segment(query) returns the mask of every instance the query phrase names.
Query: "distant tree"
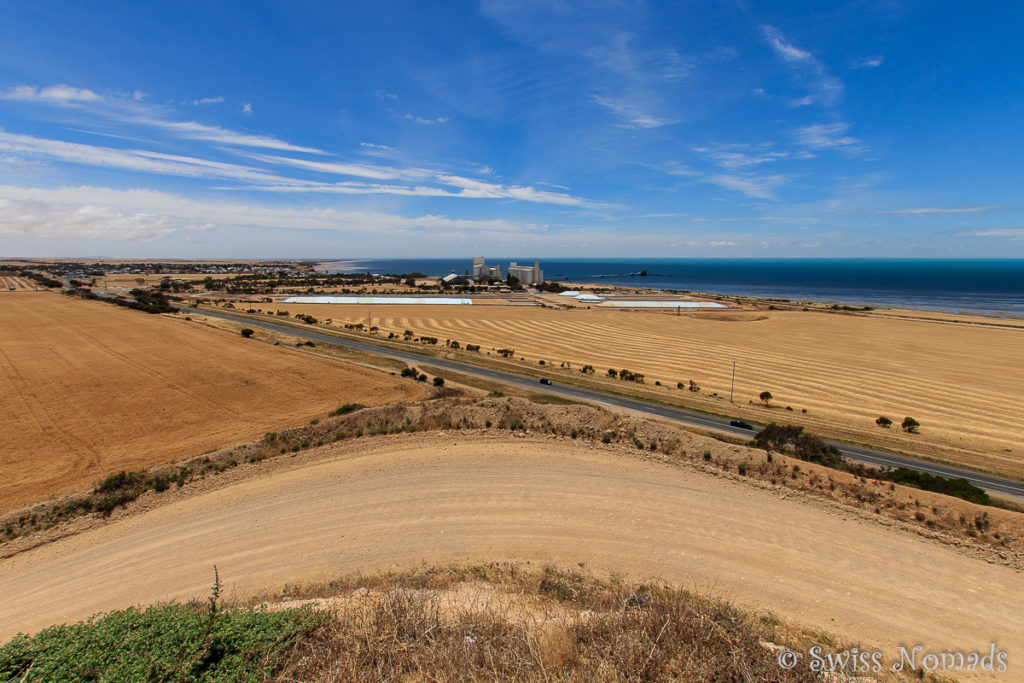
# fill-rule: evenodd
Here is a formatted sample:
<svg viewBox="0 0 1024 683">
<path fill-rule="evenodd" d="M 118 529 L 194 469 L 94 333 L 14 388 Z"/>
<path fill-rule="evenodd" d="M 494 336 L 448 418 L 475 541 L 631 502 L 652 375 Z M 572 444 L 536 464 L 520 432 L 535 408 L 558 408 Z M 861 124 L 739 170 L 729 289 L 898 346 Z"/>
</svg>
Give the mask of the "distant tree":
<svg viewBox="0 0 1024 683">
<path fill-rule="evenodd" d="M 254 330 L 250 328 L 243 328 L 240 332 L 242 337 L 249 338 L 254 335 Z"/>
<path fill-rule="evenodd" d="M 445 382 L 444 378 L 440 377 L 434 377 L 433 380 L 433 385 L 438 387 L 443 386 Z"/>
<path fill-rule="evenodd" d="M 909 433 L 915 433 L 920 425 L 918 421 L 911 417 L 905 417 L 901 425 L 902 428 Z"/>
<path fill-rule="evenodd" d="M 415 288 L 416 284 L 415 278 L 409 277 L 404 282 L 405 285 L 411 288 Z"/>
<path fill-rule="evenodd" d="M 612 368 L 609 368 L 607 372 L 608 376 L 609 376 L 613 378 L 617 377 L 618 373 L 618 371 Z"/>
<path fill-rule="evenodd" d="M 888 428 L 892 425 L 892 420 L 885 416 L 880 416 L 875 421 L 877 425 L 884 428 Z"/>
<path fill-rule="evenodd" d="M 766 407 L 769 406 L 770 401 L 772 400 L 773 396 L 770 391 L 764 391 L 759 394 L 759 399 L 765 403 Z"/>
<path fill-rule="evenodd" d="M 689 391 L 694 392 L 699 392 L 701 388 L 697 385 L 695 381 L 691 379 L 690 381 L 689 379 Z"/>
<path fill-rule="evenodd" d="M 516 276 L 509 274 L 506 279 L 506 283 L 510 289 L 515 290 L 519 290 L 523 289 L 519 279 Z"/>
</svg>

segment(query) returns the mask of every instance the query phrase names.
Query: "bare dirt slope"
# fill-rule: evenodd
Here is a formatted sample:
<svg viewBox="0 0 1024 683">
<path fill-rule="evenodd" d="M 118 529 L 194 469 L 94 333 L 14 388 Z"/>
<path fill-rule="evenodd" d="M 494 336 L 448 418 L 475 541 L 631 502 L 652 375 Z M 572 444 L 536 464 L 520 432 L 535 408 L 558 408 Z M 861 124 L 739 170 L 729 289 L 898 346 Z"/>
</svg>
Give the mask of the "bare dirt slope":
<svg viewBox="0 0 1024 683">
<path fill-rule="evenodd" d="M 244 595 L 348 573 L 430 563 L 514 560 L 571 565 L 581 561 L 595 571 L 627 573 L 631 578 L 657 578 L 775 611 L 798 622 L 889 649 L 899 644 L 987 651 L 990 641 L 1011 653 L 1024 652 L 1024 618 L 1019 603 L 1024 580 L 1012 570 L 965 557 L 948 548 L 813 504 L 780 498 L 776 493 L 636 458 L 611 446 L 534 437 L 516 438 L 440 433 L 393 436 L 329 446 L 337 456 L 321 463 L 279 471 L 190 497 L 0 561 L 0 638 L 131 604 L 207 596 L 215 564 L 231 594 Z M 1024 677 L 1023 663 L 1011 655 L 1011 679 Z"/>
<path fill-rule="evenodd" d="M 421 389 L 384 373 L 338 363 L 284 348 L 277 348 L 189 322 L 56 295 L 9 292 L 0 302 L 0 513 L 49 496 L 87 488 L 99 478 L 122 469 L 135 469 L 181 458 L 256 437 L 267 431 L 300 424 L 350 401 L 373 405 L 420 396 Z"/>
<path fill-rule="evenodd" d="M 481 353 L 511 347 L 535 372 L 544 359 L 544 371 L 558 378 L 562 361 L 571 363 L 570 376 L 585 364 L 592 364 L 599 379 L 612 367 L 645 374 L 645 387 L 719 411 L 736 409 L 709 394 L 728 398 L 735 359 L 735 398 L 744 414 L 759 420 L 835 425 L 845 437 L 915 452 L 935 446 L 957 454 L 961 463 L 1024 477 L 1020 387 L 1024 386 L 1024 328 L 952 324 L 944 321 L 795 311 L 740 311 L 700 312 L 679 316 L 655 311 L 567 310 L 509 306 L 368 306 L 276 304 L 276 308 L 332 319 L 335 325 L 372 321 L 384 334 L 411 330 L 416 334 L 482 345 Z M 875 419 L 884 414 L 898 424 L 908 415 L 922 423 L 920 434 L 908 436 L 896 427 L 886 430 L 875 426 Z M 692 379 L 703 389 L 698 395 L 675 387 Z M 772 410 L 760 404 L 757 397 L 766 389 L 774 395 Z M 608 380 L 616 389 L 630 388 L 627 382 Z M 655 380 L 666 386 L 654 389 Z"/>
</svg>

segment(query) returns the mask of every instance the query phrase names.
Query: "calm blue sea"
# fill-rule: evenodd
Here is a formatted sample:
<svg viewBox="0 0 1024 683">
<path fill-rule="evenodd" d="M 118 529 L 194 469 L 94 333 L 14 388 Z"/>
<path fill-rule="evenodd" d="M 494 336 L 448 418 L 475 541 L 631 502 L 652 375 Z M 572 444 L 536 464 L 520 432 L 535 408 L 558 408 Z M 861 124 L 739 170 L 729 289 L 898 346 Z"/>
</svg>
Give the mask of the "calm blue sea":
<svg viewBox="0 0 1024 683">
<path fill-rule="evenodd" d="M 890 259 L 540 259 L 545 278 L 586 283 L 607 284 L 797 300 L 807 300 L 882 307 L 903 307 L 959 313 L 975 313 L 1024 318 L 1024 259 L 974 260 Z M 347 259 L 328 269 L 337 272 L 407 273 L 418 272 L 434 276 L 471 271 L 472 259 Z M 509 259 L 487 260 L 489 265 L 500 265 L 506 273 Z M 522 265 L 532 265 L 534 258 L 511 259 Z"/>
</svg>

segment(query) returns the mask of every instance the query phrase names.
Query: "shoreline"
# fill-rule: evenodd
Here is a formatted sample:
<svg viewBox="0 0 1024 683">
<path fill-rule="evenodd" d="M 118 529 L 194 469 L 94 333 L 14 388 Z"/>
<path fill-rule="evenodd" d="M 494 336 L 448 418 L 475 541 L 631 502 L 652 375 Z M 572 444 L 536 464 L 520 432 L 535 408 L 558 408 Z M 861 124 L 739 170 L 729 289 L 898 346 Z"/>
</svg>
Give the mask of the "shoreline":
<svg viewBox="0 0 1024 683">
<path fill-rule="evenodd" d="M 927 296 L 894 292 L 890 295 L 873 294 L 869 291 L 842 293 L 801 289 L 783 285 L 773 292 L 770 286 L 752 285 L 722 285 L 722 290 L 713 291 L 706 288 L 694 289 L 652 286 L 650 282 L 631 284 L 605 282 L 605 276 L 595 276 L 578 279 L 547 273 L 546 281 L 555 281 L 575 289 L 597 292 L 605 291 L 617 293 L 690 296 L 716 299 L 739 299 L 746 302 L 793 306 L 847 306 L 868 307 L 875 310 L 907 311 L 942 314 L 956 317 L 973 316 L 1005 320 L 1024 321 L 1024 301 L 1008 301 L 1006 306 L 969 305 L 973 302 L 980 303 L 986 297 L 960 302 L 949 302 L 950 296 Z M 320 274 L 343 274 L 373 271 L 359 267 L 355 264 L 370 264 L 382 259 L 353 259 L 317 262 L 313 268 Z M 660 279 L 660 275 L 637 276 L 636 280 Z M 606 276 L 621 279 L 622 275 Z M 433 279 L 442 275 L 427 275 Z"/>
</svg>

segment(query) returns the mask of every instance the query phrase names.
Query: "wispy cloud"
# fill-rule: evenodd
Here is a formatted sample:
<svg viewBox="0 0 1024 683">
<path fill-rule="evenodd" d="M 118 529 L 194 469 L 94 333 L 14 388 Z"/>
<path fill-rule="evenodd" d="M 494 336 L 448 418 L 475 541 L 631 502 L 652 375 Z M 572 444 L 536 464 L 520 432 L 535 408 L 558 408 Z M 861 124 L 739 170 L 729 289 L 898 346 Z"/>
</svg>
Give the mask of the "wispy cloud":
<svg viewBox="0 0 1024 683">
<path fill-rule="evenodd" d="M 461 188 L 459 196 L 477 198 L 501 198 L 514 199 L 537 203 L 571 206 L 596 206 L 600 204 L 567 194 L 538 190 L 529 186 L 508 186 L 446 174 L 437 174 L 436 179 L 450 186 Z"/>
<path fill-rule="evenodd" d="M 855 62 L 852 66 L 853 69 L 859 69 L 876 68 L 882 65 L 883 61 L 883 58 L 879 56 L 874 56 L 872 57 L 865 57 Z"/>
<path fill-rule="evenodd" d="M 102 187 L 81 186 L 47 189 L 0 185 L 0 236 L 28 235 L 44 238 L 84 237 L 140 241 L 160 239 L 178 231 L 226 227 L 329 231 L 346 234 L 407 236 L 424 230 L 469 238 L 485 233 L 525 235 L 546 233 L 546 226 L 498 219 L 465 219 L 436 214 L 406 216 L 390 213 L 330 208 L 279 208 L 249 203 L 217 202 L 192 199 L 181 195 L 148 190 L 119 190 Z"/>
<path fill-rule="evenodd" d="M 605 108 L 624 119 L 630 127 L 639 128 L 655 128 L 676 123 L 673 119 L 655 116 L 643 110 L 639 104 L 617 100 L 597 95 L 591 95 L 591 101 Z"/>
<path fill-rule="evenodd" d="M 990 213 L 1006 209 L 1005 205 L 981 205 L 979 206 L 953 207 L 917 207 L 875 211 L 871 213 L 879 215 L 914 216 L 950 215 Z"/>
<path fill-rule="evenodd" d="M 728 189 L 740 192 L 751 197 L 761 199 L 775 199 L 774 190 L 789 180 L 783 175 L 752 176 L 748 175 L 720 174 L 707 177 L 703 180 Z"/>
<path fill-rule="evenodd" d="M 798 129 L 795 133 L 796 142 L 806 147 L 818 150 L 828 150 L 841 149 L 856 152 L 863 151 L 863 146 L 860 140 L 848 135 L 849 125 L 844 122 L 836 122 L 825 124 L 816 124 Z"/>
<path fill-rule="evenodd" d="M 191 121 L 173 121 L 144 116 L 132 118 L 135 123 L 143 124 L 167 131 L 180 137 L 238 147 L 261 148 L 282 151 L 321 155 L 326 154 L 323 150 L 291 144 L 271 136 L 249 134 Z"/>
<path fill-rule="evenodd" d="M 383 166 L 376 166 L 338 162 L 309 160 L 275 155 L 251 154 L 243 155 L 250 158 L 270 164 L 285 165 L 325 174 L 359 177 L 380 180 L 394 180 L 402 178 L 421 178 L 429 176 L 429 172 L 416 169 L 395 169 Z"/>
<path fill-rule="evenodd" d="M 222 96 L 215 97 L 208 97 L 195 100 L 191 101 L 193 106 L 200 106 L 218 104 L 225 102 L 225 98 Z"/>
<path fill-rule="evenodd" d="M 792 101 L 797 106 L 805 106 L 815 103 L 830 107 L 834 107 L 842 96 L 844 88 L 841 82 L 829 73 L 825 66 L 810 52 L 798 47 L 785 38 L 779 29 L 770 25 L 761 25 L 762 34 L 773 51 L 796 70 L 810 75 L 813 80 L 812 92 L 803 98 L 799 98 Z"/>
<path fill-rule="evenodd" d="M 773 149 L 771 144 L 752 145 L 748 144 L 729 144 L 727 145 L 711 145 L 692 148 L 697 152 L 704 155 L 717 165 L 728 170 L 734 170 L 747 168 L 788 159 L 805 159 L 814 158 L 813 154 L 806 152 L 792 153 Z"/>
<path fill-rule="evenodd" d="M 250 182 L 269 183 L 290 182 L 288 179 L 244 166 L 179 155 L 172 155 L 143 150 L 127 150 L 0 132 L 0 151 L 52 159 L 70 163 L 181 177 L 230 179 Z"/>
<path fill-rule="evenodd" d="M 1024 239 L 1024 227 L 1000 227 L 996 228 L 988 228 L 961 230 L 954 233 L 956 236 L 967 237 L 998 238 L 1017 240 Z"/>
<path fill-rule="evenodd" d="M 65 104 L 92 102 L 101 102 L 104 98 L 89 89 L 77 88 L 65 85 L 57 85 L 41 88 L 25 85 L 18 85 L 0 94 L 0 99 L 44 102 L 54 104 Z"/>
<path fill-rule="evenodd" d="M 786 40 L 782 34 L 776 27 L 769 25 L 762 25 L 761 29 L 767 41 L 782 58 L 791 62 L 803 62 L 810 63 L 816 61 L 810 52 L 799 48 Z"/>
<path fill-rule="evenodd" d="M 416 116 L 408 113 L 403 113 L 399 115 L 401 118 L 425 125 L 437 125 L 444 124 L 450 121 L 450 117 L 423 118 L 425 117 Z"/>
<path fill-rule="evenodd" d="M 247 102 L 243 103 L 242 110 L 243 115 L 247 116 L 251 116 L 253 113 L 253 105 Z"/>
</svg>

